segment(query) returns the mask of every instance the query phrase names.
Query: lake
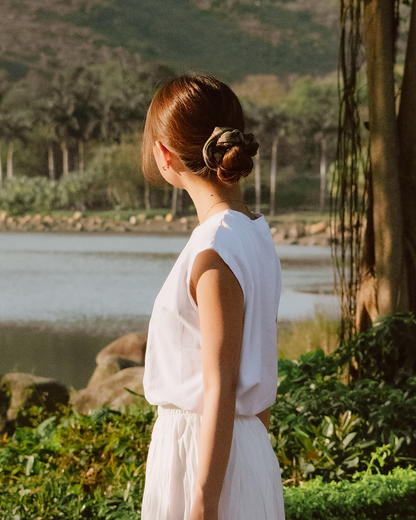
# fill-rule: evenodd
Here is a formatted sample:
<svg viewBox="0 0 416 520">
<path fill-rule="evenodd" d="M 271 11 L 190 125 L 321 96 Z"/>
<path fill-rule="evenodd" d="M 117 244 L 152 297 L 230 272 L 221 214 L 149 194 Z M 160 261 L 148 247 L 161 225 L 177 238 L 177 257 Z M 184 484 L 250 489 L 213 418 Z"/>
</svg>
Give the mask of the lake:
<svg viewBox="0 0 416 520">
<path fill-rule="evenodd" d="M 78 389 L 85 386 L 94 368 L 96 354 L 113 339 L 128 332 L 146 330 L 154 299 L 188 238 L 174 237 L 26 234 L 7 234 L 0 234 L 0 373 L 15 370 L 34 373 L 38 375 L 55 377 Z M 335 316 L 338 312 L 338 302 L 333 293 L 333 274 L 329 247 L 277 245 L 276 249 L 282 262 L 283 287 L 279 316 L 280 320 L 299 320 L 313 317 L 316 311 Z"/>
</svg>

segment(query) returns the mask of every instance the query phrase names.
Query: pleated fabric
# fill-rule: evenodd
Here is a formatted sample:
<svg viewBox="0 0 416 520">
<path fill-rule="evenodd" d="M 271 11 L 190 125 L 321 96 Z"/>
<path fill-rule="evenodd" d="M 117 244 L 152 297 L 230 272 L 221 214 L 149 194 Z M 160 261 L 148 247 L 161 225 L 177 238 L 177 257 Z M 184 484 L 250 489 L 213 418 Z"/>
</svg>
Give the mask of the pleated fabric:
<svg viewBox="0 0 416 520">
<path fill-rule="evenodd" d="M 198 443 L 201 425 L 201 416 L 172 406 L 159 406 L 159 415 L 154 426 L 147 463 L 145 490 L 141 515 L 142 520 L 187 520 L 190 514 L 198 462 Z M 279 465 L 264 425 L 257 417 L 236 416 L 234 426 L 231 450 L 219 505 L 219 520 L 285 520 L 282 487 Z"/>
</svg>

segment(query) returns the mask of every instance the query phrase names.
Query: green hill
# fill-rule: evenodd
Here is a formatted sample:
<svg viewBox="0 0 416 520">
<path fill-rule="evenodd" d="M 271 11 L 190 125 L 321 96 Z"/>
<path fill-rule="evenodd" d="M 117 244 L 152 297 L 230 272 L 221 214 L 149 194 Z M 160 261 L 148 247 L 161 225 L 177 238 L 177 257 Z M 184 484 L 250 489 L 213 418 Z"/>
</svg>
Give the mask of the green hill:
<svg viewBox="0 0 416 520">
<path fill-rule="evenodd" d="M 8 70 L 16 78 L 32 67 L 47 69 L 61 67 L 70 62 L 96 62 L 115 55 L 139 54 L 143 60 L 160 61 L 179 71 L 194 69 L 212 72 L 227 81 L 236 81 L 253 74 L 324 74 L 336 69 L 338 41 L 337 20 L 337 0 L 256 0 L 75 0 L 64 2 L 60 0 L 3 0 L 0 9 L 0 65 Z"/>
</svg>

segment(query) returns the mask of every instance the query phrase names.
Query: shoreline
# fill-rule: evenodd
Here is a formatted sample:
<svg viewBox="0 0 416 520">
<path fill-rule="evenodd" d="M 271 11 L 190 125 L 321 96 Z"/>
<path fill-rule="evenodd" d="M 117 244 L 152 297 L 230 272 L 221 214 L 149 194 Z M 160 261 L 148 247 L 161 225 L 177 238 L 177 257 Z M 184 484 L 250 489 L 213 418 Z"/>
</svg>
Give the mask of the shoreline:
<svg viewBox="0 0 416 520">
<path fill-rule="evenodd" d="M 133 324 L 133 320 L 123 325 L 122 323 L 116 324 L 107 328 L 93 328 L 92 325 L 88 326 L 78 326 L 74 324 L 65 325 L 51 322 L 18 322 L 14 321 L 8 322 L 0 322 L 0 331 L 11 330 L 32 332 L 35 334 L 66 335 L 71 336 L 84 336 L 94 338 L 110 338 L 122 336 L 132 332 L 140 334 L 147 333 L 150 315 L 146 321 L 143 316 L 137 320 L 137 324 Z M 302 323 L 315 320 L 317 316 L 308 316 L 303 319 L 292 320 L 287 318 L 283 319 L 278 319 L 278 329 L 285 329 L 295 323 Z M 329 320 L 334 319 L 330 316 L 324 316 Z"/>
<path fill-rule="evenodd" d="M 130 217 L 129 221 L 118 219 L 104 219 L 97 216 L 83 216 L 82 212 L 78 211 L 71 216 L 30 215 L 20 216 L 10 216 L 4 212 L 0 212 L 0 232 L 5 234 L 18 233 L 26 234 L 43 233 L 58 235 L 118 236 L 122 235 L 137 236 L 176 236 L 185 237 L 190 236 L 198 223 L 197 216 L 185 216 L 174 220 L 171 213 L 165 216 L 156 215 L 152 218 L 147 218 L 145 214 L 140 214 Z M 278 217 L 265 217 L 268 222 L 275 244 L 319 246 L 327 246 L 331 244 L 331 237 L 330 228 L 325 220 L 308 225 L 301 221 L 284 223 L 280 222 Z"/>
</svg>

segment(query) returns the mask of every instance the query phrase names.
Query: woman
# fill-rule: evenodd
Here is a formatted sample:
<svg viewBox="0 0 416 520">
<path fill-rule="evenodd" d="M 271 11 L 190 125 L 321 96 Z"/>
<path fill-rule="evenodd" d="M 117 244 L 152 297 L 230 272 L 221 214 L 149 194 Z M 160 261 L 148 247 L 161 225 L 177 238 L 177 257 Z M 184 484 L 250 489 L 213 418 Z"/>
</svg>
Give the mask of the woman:
<svg viewBox="0 0 416 520">
<path fill-rule="evenodd" d="M 270 444 L 267 432 L 269 408 L 275 400 L 277 383 L 276 319 L 280 293 L 280 264 L 275 252 L 269 228 L 263 217 L 250 212 L 244 203 L 238 181 L 251 172 L 258 145 L 251 134 L 244 135 L 244 121 L 240 103 L 229 87 L 211 76 L 188 75 L 172 80 L 157 93 L 149 109 L 143 138 L 143 167 L 149 179 L 158 179 L 160 174 L 171 185 L 187 190 L 196 207 L 199 223 L 177 261 L 156 299 L 149 328 L 144 385 L 146 398 L 152 404 L 159 406 L 148 457 L 145 489 L 141 520 L 285 520 L 279 466 Z"/>
</svg>

